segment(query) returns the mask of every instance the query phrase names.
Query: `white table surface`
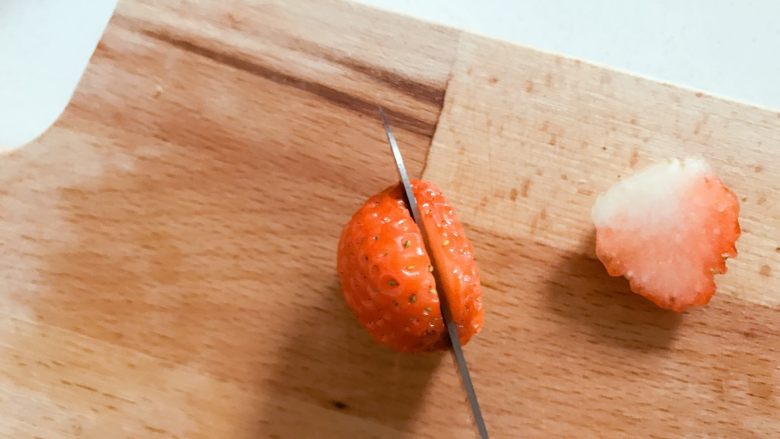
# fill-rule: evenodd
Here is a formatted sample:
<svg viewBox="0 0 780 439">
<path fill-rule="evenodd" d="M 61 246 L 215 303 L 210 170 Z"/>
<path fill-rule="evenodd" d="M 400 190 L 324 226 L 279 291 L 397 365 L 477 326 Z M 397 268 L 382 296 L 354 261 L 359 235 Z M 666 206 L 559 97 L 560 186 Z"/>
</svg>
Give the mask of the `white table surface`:
<svg viewBox="0 0 780 439">
<path fill-rule="evenodd" d="M 357 0 L 363 3 L 532 47 L 569 56 L 758 106 L 780 109 L 780 0 L 632 0 L 520 0 Z M 113 10 L 117 0 L 0 0 L 0 150 L 17 147 L 34 139 L 55 121 L 67 104 Z"/>
</svg>

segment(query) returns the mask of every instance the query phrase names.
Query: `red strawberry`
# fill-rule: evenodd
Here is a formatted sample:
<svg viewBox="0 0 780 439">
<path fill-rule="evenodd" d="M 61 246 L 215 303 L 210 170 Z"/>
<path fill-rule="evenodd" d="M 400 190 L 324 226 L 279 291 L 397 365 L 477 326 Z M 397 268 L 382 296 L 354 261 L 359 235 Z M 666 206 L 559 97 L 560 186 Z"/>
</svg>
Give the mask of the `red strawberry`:
<svg viewBox="0 0 780 439">
<path fill-rule="evenodd" d="M 412 184 L 415 196 L 424 218 L 424 223 L 442 270 L 441 277 L 446 284 L 444 289 L 435 285 L 432 269 L 420 232 L 404 203 L 401 184 L 397 184 L 370 198 L 353 216 L 342 232 L 338 250 L 338 272 L 345 299 L 361 325 L 379 342 L 399 351 L 413 352 L 447 349 L 448 341 L 440 310 L 439 295 L 445 290 L 463 345 L 482 328 L 483 320 L 480 282 L 471 247 L 450 205 L 440 192 L 430 183 L 416 180 Z"/>
<path fill-rule="evenodd" d="M 726 272 L 725 258 L 737 255 L 735 243 L 741 233 L 738 221 L 739 205 L 736 195 L 727 188 L 704 161 L 699 159 L 688 159 L 682 162 L 675 160 L 653 166 L 617 184 L 599 197 L 593 208 L 592 215 L 597 230 L 596 253 L 612 276 L 626 276 L 633 291 L 649 299 L 661 307 L 681 312 L 693 305 L 703 305 L 709 302 L 716 290 L 713 274 Z"/>
</svg>

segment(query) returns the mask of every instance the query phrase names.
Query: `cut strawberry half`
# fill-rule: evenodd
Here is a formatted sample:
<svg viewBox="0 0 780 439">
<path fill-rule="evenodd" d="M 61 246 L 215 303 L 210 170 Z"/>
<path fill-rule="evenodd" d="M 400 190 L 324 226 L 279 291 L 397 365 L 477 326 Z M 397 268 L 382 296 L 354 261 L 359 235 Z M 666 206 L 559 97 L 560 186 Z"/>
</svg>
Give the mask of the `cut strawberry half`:
<svg viewBox="0 0 780 439">
<path fill-rule="evenodd" d="M 592 218 L 596 228 L 596 253 L 611 276 L 625 276 L 629 281 L 632 291 L 645 297 L 661 307 L 681 312 L 692 306 L 708 304 L 716 289 L 714 274 L 726 272 L 725 258 L 737 256 L 735 243 L 741 233 L 738 220 L 739 206 L 737 196 L 726 187 L 703 159 L 687 159 L 683 161 L 674 160 L 652 166 L 618 183 L 598 197 L 593 207 Z"/>
<path fill-rule="evenodd" d="M 419 230 L 404 202 L 402 186 L 397 183 L 369 199 L 352 217 L 342 231 L 337 253 L 337 267 L 344 298 L 362 326 L 379 342 L 401 352 L 419 352 L 449 349 L 449 339 L 441 314 L 440 294 L 446 297 L 454 321 L 458 326 L 461 344 L 465 345 L 482 328 L 484 317 L 480 280 L 471 245 L 453 207 L 439 190 L 429 182 L 413 179 L 412 184 L 415 198 L 418 202 L 431 246 L 440 270 L 441 286 L 435 283 L 430 257 Z"/>
</svg>

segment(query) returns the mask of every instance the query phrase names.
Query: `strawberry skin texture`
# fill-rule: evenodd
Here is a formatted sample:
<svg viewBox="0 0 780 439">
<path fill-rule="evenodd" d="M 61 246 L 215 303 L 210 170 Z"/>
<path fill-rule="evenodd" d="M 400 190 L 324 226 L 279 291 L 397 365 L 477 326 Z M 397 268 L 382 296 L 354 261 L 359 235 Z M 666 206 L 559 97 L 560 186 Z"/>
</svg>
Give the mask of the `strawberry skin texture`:
<svg viewBox="0 0 780 439">
<path fill-rule="evenodd" d="M 454 321 L 458 324 L 461 343 L 466 344 L 481 328 L 484 320 L 479 277 L 471 246 L 451 206 L 438 189 L 428 182 L 413 179 L 412 185 L 435 256 L 442 270 L 441 276 L 445 289 L 435 284 L 430 259 L 419 230 L 405 205 L 401 184 L 396 184 L 373 196 L 354 214 L 342 232 L 338 247 L 337 268 L 345 300 L 359 322 L 376 341 L 398 352 L 421 352 L 447 349 L 449 344 L 441 313 L 439 295 L 446 289 Z"/>
</svg>

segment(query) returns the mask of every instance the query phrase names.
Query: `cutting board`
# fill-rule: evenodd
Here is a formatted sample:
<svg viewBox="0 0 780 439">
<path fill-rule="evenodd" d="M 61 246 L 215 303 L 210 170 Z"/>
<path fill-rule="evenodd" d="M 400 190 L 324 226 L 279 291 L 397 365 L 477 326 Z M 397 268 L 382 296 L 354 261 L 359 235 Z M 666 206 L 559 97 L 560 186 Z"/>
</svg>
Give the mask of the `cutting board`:
<svg viewBox="0 0 780 439">
<path fill-rule="evenodd" d="M 780 114 L 342 1 L 255 2 L 122 0 L 68 108 L 52 128 L 26 148 L 0 159 L 0 437 L 153 438 L 474 437 L 474 431 L 452 360 L 447 354 L 401 355 L 376 345 L 358 325 L 342 299 L 335 268 L 336 245 L 341 228 L 366 197 L 395 182 L 396 176 L 375 106 L 386 107 L 412 173 L 436 183 L 453 202 L 473 244 L 484 283 L 485 328 L 464 348 L 492 437 L 779 437 L 780 429 L 780 206 Z M 609 278 L 595 256 L 589 209 L 598 193 L 630 173 L 666 157 L 704 155 L 741 198 L 739 254 L 718 279 L 719 291 L 708 306 L 682 314 L 661 311 L 630 291 L 623 279 Z"/>
</svg>

